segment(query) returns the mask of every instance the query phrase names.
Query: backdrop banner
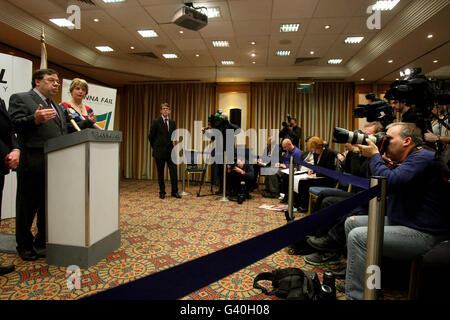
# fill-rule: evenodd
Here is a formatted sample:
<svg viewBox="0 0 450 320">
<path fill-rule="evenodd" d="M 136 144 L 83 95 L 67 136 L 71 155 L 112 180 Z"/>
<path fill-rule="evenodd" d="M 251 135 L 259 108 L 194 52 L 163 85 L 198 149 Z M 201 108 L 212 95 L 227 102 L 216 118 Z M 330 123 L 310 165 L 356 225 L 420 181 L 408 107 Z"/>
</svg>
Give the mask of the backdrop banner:
<svg viewBox="0 0 450 320">
<path fill-rule="evenodd" d="M 7 108 L 9 108 L 9 99 L 12 94 L 27 91 L 31 89 L 32 69 L 32 62 L 29 60 L 11 55 L 0 53 L 0 96 L 5 102 Z M 16 189 L 17 184 L 16 179 L 16 174 L 13 170 L 11 173 L 5 176 L 5 182 L 3 192 L 1 215 L 2 219 L 15 217 L 15 211 Z"/>
</svg>

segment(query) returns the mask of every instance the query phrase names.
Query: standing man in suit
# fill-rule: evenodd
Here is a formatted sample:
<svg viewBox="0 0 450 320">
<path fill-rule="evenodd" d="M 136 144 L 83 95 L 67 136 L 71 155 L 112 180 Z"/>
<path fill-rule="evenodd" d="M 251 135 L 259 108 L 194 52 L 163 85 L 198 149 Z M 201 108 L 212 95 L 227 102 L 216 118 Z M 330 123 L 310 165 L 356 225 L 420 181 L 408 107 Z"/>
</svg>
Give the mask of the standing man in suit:
<svg viewBox="0 0 450 320">
<path fill-rule="evenodd" d="M 166 163 L 169 169 L 172 190 L 171 191 L 171 195 L 176 198 L 181 198 L 178 192 L 178 188 L 177 169 L 171 158 L 171 153 L 174 146 L 171 137 L 172 134 L 176 128 L 176 125 L 174 120 L 169 119 L 170 111 L 170 107 L 168 103 L 162 103 L 160 111 L 161 115 L 162 116 L 152 121 L 149 135 L 149 139 L 152 149 L 153 149 L 152 154 L 155 159 L 157 167 L 158 180 L 160 192 L 159 192 L 161 200 L 165 198 L 164 168 Z"/>
<path fill-rule="evenodd" d="M 10 170 L 15 170 L 19 163 L 20 156 L 20 152 L 16 139 L 8 112 L 7 113 L 5 102 L 0 97 L 0 160 L 1 158 L 0 167 L 0 217 L 1 215 L 2 199 L 2 195 L 5 175 L 9 174 Z M 0 266 L 0 276 L 14 271 L 14 264 L 9 266 Z"/>
<path fill-rule="evenodd" d="M 9 105 L 9 111 L 14 130 L 17 134 L 18 142 L 21 152 L 21 160 L 17 169 L 16 225 L 16 238 L 18 255 L 25 261 L 33 261 L 45 256 L 46 238 L 45 206 L 46 196 L 44 143 L 49 139 L 60 136 L 74 130 L 68 122 L 68 114 L 57 105 L 52 99 L 58 92 L 60 85 L 58 72 L 51 69 L 39 69 L 32 74 L 32 89 L 27 92 L 13 94 L 10 98 Z M 34 217 L 37 212 L 37 227 L 38 231 L 34 239 L 31 230 Z M 78 123 L 79 128 L 85 128 L 90 120 L 85 120 L 86 123 Z"/>
</svg>

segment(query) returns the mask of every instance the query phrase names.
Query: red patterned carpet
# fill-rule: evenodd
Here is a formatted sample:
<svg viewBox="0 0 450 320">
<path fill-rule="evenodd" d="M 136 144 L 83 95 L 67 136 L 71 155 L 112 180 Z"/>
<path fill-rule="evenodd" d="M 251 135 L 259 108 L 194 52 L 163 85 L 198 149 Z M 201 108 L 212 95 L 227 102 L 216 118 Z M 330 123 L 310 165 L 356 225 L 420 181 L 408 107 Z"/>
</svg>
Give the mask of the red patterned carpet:
<svg viewBox="0 0 450 320">
<path fill-rule="evenodd" d="M 90 268 L 81 270 L 81 288 L 70 290 L 67 286 L 66 268 L 47 265 L 44 258 L 34 262 L 24 262 L 15 254 L 0 254 L 0 265 L 14 264 L 17 268 L 14 272 L 0 277 L 0 300 L 66 300 L 77 299 L 148 275 L 213 252 L 274 229 L 285 224 L 284 213 L 257 208 L 263 204 L 278 204 L 280 200 L 263 198 L 258 190 L 252 193 L 253 198 L 240 205 L 235 202 L 219 202 L 216 196 L 195 197 L 199 186 L 190 186 L 189 190 L 192 194 L 179 199 L 168 197 L 163 200 L 158 199 L 157 182 L 140 180 L 122 180 L 120 186 L 120 213 L 121 247 L 109 256 Z M 322 277 L 323 269 L 314 267 L 305 263 L 302 256 L 287 255 L 287 250 L 283 249 L 249 266 L 183 298 L 189 300 L 250 299 L 273 299 L 252 288 L 254 277 L 261 272 L 270 271 L 277 268 L 296 267 L 316 272 Z M 2 221 L 1 232 L 14 233 L 14 218 Z M 391 292 L 384 295 L 386 299 L 404 299 L 405 292 Z M 203 188 L 202 195 L 209 192 L 208 186 Z M 335 265 L 324 267 L 332 269 L 341 267 Z M 338 299 L 343 299 L 342 294 L 338 294 Z"/>
</svg>

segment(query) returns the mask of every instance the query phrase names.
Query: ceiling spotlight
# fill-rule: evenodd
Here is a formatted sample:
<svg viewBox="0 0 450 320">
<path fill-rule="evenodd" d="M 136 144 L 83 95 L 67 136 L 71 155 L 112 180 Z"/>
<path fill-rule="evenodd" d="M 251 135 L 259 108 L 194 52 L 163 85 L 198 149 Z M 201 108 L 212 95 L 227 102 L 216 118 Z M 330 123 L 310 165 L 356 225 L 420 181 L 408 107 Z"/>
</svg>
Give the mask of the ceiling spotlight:
<svg viewBox="0 0 450 320">
<path fill-rule="evenodd" d="M 95 22 L 99 22 L 99 19 L 96 18 L 92 20 Z"/>
<path fill-rule="evenodd" d="M 251 42 L 252 45 L 256 45 L 256 42 L 254 41 Z"/>
<path fill-rule="evenodd" d="M 363 81 L 366 79 L 362 78 L 359 80 Z"/>
<path fill-rule="evenodd" d="M 251 56 L 254 57 L 256 56 L 256 53 L 251 53 Z"/>
<path fill-rule="evenodd" d="M 256 64 L 256 62 L 254 61 L 252 61 L 252 64 Z"/>
<path fill-rule="evenodd" d="M 131 46 L 130 49 L 133 50 L 136 48 L 133 46 Z"/>
<path fill-rule="evenodd" d="M 433 63 L 438 63 L 438 60 L 434 60 Z"/>
<path fill-rule="evenodd" d="M 393 60 L 388 60 L 388 63 L 393 63 Z"/>
<path fill-rule="evenodd" d="M 182 34 L 185 32 L 182 30 L 180 30 L 179 33 Z"/>
<path fill-rule="evenodd" d="M 310 51 L 310 55 L 314 55 L 315 52 L 314 51 Z"/>
<path fill-rule="evenodd" d="M 329 25 L 325 25 L 324 27 L 325 29 L 329 29 L 332 27 Z"/>
<path fill-rule="evenodd" d="M 433 38 L 433 34 L 428 34 L 427 37 L 429 39 Z"/>
<path fill-rule="evenodd" d="M 201 56 L 199 54 L 195 54 L 196 58 L 197 57 Z"/>
</svg>

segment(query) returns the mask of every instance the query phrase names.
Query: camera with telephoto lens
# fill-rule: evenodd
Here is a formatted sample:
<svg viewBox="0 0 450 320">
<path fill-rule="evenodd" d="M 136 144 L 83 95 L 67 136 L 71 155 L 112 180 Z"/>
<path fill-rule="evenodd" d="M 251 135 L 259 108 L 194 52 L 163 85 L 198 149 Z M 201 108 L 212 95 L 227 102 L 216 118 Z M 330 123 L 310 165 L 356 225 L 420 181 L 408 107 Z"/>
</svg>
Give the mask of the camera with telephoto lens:
<svg viewBox="0 0 450 320">
<path fill-rule="evenodd" d="M 287 127 L 291 126 L 290 122 L 292 118 L 291 118 L 290 114 L 287 114 L 287 122 L 282 122 L 282 124 L 283 128 L 287 128 Z"/>
<path fill-rule="evenodd" d="M 343 128 L 335 127 L 333 133 L 333 142 L 344 144 L 344 143 L 357 144 L 367 145 L 366 139 L 368 139 L 375 143 L 379 150 L 380 154 L 384 153 L 389 143 L 389 138 L 385 132 L 379 132 L 374 135 L 368 135 L 359 130 L 353 131 L 353 132 Z"/>
</svg>

